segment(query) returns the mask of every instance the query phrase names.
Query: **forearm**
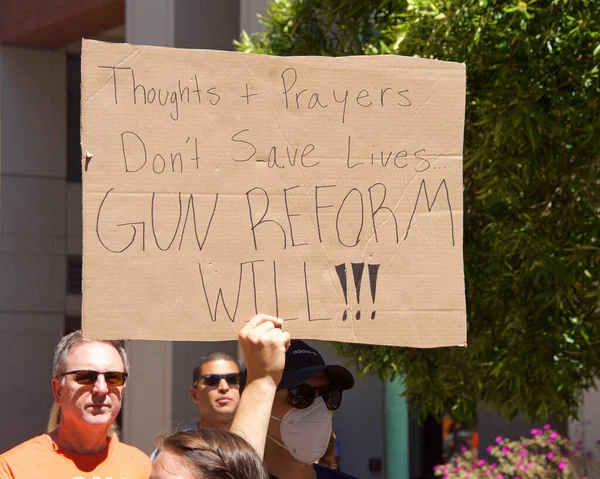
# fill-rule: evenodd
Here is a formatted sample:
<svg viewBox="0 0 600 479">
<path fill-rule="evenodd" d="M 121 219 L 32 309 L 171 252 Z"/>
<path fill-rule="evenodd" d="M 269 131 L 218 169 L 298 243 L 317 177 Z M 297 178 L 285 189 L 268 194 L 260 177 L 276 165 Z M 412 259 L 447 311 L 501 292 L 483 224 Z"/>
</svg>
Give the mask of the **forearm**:
<svg viewBox="0 0 600 479">
<path fill-rule="evenodd" d="M 231 427 L 231 431 L 239 435 L 248 441 L 255 449 L 261 458 L 263 458 L 267 432 L 273 402 L 276 390 L 276 384 L 264 378 L 250 381 L 245 387 Z"/>
</svg>

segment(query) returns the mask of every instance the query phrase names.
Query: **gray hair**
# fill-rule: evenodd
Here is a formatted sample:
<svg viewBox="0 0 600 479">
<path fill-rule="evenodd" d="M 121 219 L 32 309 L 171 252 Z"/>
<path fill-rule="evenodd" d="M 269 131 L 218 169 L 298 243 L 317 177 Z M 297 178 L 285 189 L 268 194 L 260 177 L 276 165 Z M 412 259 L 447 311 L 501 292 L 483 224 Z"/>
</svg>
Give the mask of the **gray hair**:
<svg viewBox="0 0 600 479">
<path fill-rule="evenodd" d="M 76 345 L 81 342 L 89 342 L 83 338 L 83 334 L 81 330 L 77 330 L 63 337 L 56 347 L 54 352 L 53 365 L 53 376 L 56 377 L 66 372 L 66 364 L 70 350 Z M 124 372 L 129 373 L 130 368 L 126 352 L 124 346 L 124 341 L 116 340 L 108 340 L 104 341 L 99 341 L 113 346 L 119 354 L 123 362 Z"/>
</svg>

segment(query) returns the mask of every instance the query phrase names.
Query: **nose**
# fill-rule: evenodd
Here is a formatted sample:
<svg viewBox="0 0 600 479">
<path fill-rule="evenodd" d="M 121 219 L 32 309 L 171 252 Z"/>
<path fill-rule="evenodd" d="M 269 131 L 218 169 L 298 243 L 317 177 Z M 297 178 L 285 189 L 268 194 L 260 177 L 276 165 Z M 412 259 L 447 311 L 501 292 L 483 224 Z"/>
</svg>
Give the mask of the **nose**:
<svg viewBox="0 0 600 479">
<path fill-rule="evenodd" d="M 104 395 L 108 394 L 108 386 L 105 379 L 104 374 L 99 374 L 93 388 L 93 393 L 97 395 Z"/>
<path fill-rule="evenodd" d="M 230 388 L 225 378 L 221 378 L 220 382 L 219 383 L 218 390 L 221 392 L 227 392 Z"/>
</svg>

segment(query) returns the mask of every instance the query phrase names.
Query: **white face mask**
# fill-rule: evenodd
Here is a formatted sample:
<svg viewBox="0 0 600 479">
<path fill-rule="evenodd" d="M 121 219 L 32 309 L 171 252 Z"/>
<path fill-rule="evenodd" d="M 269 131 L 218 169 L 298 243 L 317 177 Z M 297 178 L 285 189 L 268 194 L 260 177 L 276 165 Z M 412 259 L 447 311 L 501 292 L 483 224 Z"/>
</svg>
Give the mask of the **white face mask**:
<svg viewBox="0 0 600 479">
<path fill-rule="evenodd" d="M 280 421 L 280 432 L 283 444 L 268 436 L 273 441 L 288 450 L 295 459 L 306 464 L 312 464 L 325 454 L 330 439 L 332 428 L 332 416 L 322 399 L 319 395 L 308 408 L 302 409 L 293 408 L 281 419 L 271 416 L 275 420 Z"/>
</svg>

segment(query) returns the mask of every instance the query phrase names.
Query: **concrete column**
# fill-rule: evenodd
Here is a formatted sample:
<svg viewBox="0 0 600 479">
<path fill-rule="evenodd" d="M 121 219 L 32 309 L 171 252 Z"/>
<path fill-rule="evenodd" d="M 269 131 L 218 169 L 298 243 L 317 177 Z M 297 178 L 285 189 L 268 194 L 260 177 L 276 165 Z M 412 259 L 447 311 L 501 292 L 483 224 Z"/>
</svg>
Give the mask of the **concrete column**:
<svg viewBox="0 0 600 479">
<path fill-rule="evenodd" d="M 569 436 L 574 444 L 581 440 L 584 451 L 590 452 L 596 461 L 600 461 L 600 444 L 596 441 L 600 440 L 600 389 L 592 389 L 584 393 L 583 402 L 579 411 L 579 419 L 569 421 L 568 428 Z M 597 383 L 598 388 L 600 384 Z"/>
<path fill-rule="evenodd" d="M 400 396 L 405 390 L 402 380 L 397 377 L 394 381 L 388 380 L 385 384 L 385 418 L 384 422 L 385 430 L 385 475 L 387 479 L 409 479 L 409 415 L 407 403 L 404 397 Z"/>
<path fill-rule="evenodd" d="M 173 343 L 165 341 L 128 341 L 126 347 L 128 354 L 132 373 L 126 388 L 123 407 L 122 438 L 124 442 L 136 446 L 148 454 L 155 448 L 155 438 L 160 434 L 169 434 L 172 418 L 172 371 Z"/>
<path fill-rule="evenodd" d="M 269 3 L 269 0 L 240 0 L 240 28 L 250 34 L 263 31 L 264 27 L 259 23 L 257 15 L 259 14 L 263 14 Z"/>
<path fill-rule="evenodd" d="M 132 374 L 127 386 L 123 408 L 122 436 L 124 441 L 139 448 L 147 453 L 152 452 L 155 438 L 158 434 L 170 433 L 172 419 L 172 376 L 173 346 L 172 342 L 150 341 L 129 341 L 126 348 L 129 356 Z M 125 39 L 126 43 L 165 46 L 175 46 L 175 0 L 126 0 L 126 11 Z"/>
<path fill-rule="evenodd" d="M 44 432 L 49 409 L 53 401 L 50 385 L 53 348 L 60 338 L 64 327 L 64 304 L 66 285 L 66 243 L 65 239 L 66 195 L 66 58 L 65 53 L 7 47 L 0 47 L 0 155 L 1 159 L 0 262 L 0 362 L 7 387 L 0 389 L 0 410 L 5 412 L 0 423 L 0 453 L 31 436 Z"/>
<path fill-rule="evenodd" d="M 158 434 L 169 432 L 195 417 L 196 413 L 187 394 L 193 364 L 204 354 L 217 349 L 231 349 L 225 345 L 202 343 L 175 343 L 155 341 L 139 342 L 129 342 L 128 349 L 132 366 L 132 374 L 125 397 L 123 416 L 123 439 L 147 452 L 152 449 L 154 437 Z M 201 48 L 231 50 L 233 40 L 239 37 L 239 0 L 126 0 L 125 42 L 134 44 L 189 48 Z M 230 352 L 235 356 L 235 348 Z"/>
</svg>

